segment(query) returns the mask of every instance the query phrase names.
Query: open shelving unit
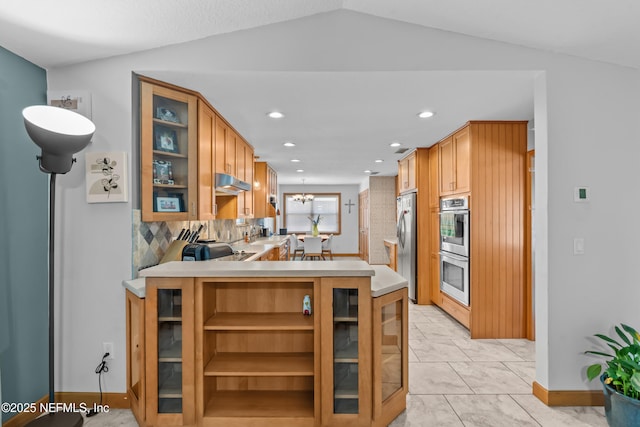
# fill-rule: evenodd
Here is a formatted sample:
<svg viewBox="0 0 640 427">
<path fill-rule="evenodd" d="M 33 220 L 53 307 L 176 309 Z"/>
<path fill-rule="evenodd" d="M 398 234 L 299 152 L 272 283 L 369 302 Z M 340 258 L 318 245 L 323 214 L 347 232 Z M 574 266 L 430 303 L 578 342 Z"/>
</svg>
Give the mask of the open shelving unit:
<svg viewBox="0 0 640 427">
<path fill-rule="evenodd" d="M 268 419 L 273 425 L 313 426 L 316 413 L 316 397 L 313 389 L 319 384 L 316 324 L 316 317 L 302 315 L 302 303 L 305 295 L 309 295 L 315 307 L 312 312 L 319 308 L 314 296 L 315 279 L 278 279 L 265 283 L 264 278 L 259 281 L 246 280 L 229 282 L 203 279 L 201 285 L 201 302 L 197 303 L 202 318 L 202 366 L 197 368 L 202 380 L 204 425 L 230 425 L 235 420 L 254 418 Z"/>
</svg>

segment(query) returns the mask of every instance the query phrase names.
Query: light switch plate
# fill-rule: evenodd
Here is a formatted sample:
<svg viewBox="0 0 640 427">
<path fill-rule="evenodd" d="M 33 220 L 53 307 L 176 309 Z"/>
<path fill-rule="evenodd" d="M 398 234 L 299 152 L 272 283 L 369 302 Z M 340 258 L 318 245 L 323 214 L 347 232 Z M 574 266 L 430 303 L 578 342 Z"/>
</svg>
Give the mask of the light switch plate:
<svg viewBox="0 0 640 427">
<path fill-rule="evenodd" d="M 574 255 L 583 255 L 584 253 L 584 238 L 574 238 Z"/>
<path fill-rule="evenodd" d="M 574 190 L 574 202 L 580 203 L 589 202 L 590 200 L 590 191 L 589 187 L 583 187 L 575 187 Z"/>
</svg>

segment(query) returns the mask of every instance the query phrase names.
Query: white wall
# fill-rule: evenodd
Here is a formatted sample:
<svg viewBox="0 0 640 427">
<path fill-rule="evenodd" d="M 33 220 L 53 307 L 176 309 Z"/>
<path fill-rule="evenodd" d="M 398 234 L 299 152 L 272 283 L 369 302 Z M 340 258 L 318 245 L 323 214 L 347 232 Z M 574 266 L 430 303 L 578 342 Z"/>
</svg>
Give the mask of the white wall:
<svg viewBox="0 0 640 427">
<path fill-rule="evenodd" d="M 93 116 L 98 130 L 89 151 L 117 150 L 132 151 L 131 110 L 131 71 L 184 70 L 201 73 L 224 70 L 400 71 L 459 70 L 539 70 L 531 85 L 535 90 L 536 158 L 536 256 L 537 382 L 551 390 L 577 390 L 600 387 L 586 382 L 583 367 L 590 362 L 582 353 L 591 346 L 587 338 L 595 332 L 607 332 L 611 325 L 623 321 L 639 326 L 637 304 L 640 294 L 635 268 L 640 230 L 634 217 L 639 208 L 637 162 L 639 151 L 637 124 L 640 118 L 640 75 L 638 71 L 424 28 L 346 11 L 339 11 L 157 50 L 49 71 L 50 89 L 86 89 L 93 95 Z M 119 281 L 130 277 L 131 204 L 88 205 L 84 201 L 83 158 L 68 175 L 60 178 L 60 207 L 64 220 L 58 244 L 64 246 L 62 264 L 62 316 L 58 363 L 62 369 L 58 389 L 68 391 L 96 391 L 95 369 L 103 341 L 114 341 L 117 354 L 105 379 L 107 392 L 124 392 L 124 294 Z M 590 185 L 593 200 L 587 204 L 573 204 L 572 191 L 575 185 Z M 572 256 L 573 237 L 585 237 L 586 255 Z M 357 200 L 358 187 L 353 188 L 353 198 Z"/>
</svg>

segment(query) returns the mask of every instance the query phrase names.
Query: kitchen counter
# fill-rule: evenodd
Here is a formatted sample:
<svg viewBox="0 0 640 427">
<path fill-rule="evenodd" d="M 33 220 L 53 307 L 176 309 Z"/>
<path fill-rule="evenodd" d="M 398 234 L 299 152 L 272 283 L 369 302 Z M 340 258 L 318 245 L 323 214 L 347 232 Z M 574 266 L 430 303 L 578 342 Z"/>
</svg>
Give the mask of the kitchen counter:
<svg viewBox="0 0 640 427">
<path fill-rule="evenodd" d="M 387 238 L 383 239 L 384 242 L 393 245 L 397 245 L 398 241 L 397 237 L 392 237 L 394 238 Z"/>
<path fill-rule="evenodd" d="M 269 427 L 279 426 L 312 427 L 323 425 L 335 427 L 364 426 L 385 427 L 405 409 L 408 389 L 408 302 L 407 281 L 386 266 L 369 264 L 360 260 L 324 261 L 210 261 L 172 261 L 140 271 L 141 278 L 122 282 L 126 289 L 127 337 L 127 395 L 139 426 L 176 427 L 206 426 Z M 263 242 L 246 245 L 274 245 L 279 242 Z"/>
<path fill-rule="evenodd" d="M 246 261 L 252 261 L 258 259 L 265 254 L 274 248 L 279 247 L 287 243 L 289 238 L 287 235 L 275 235 L 270 237 L 265 237 L 259 238 L 252 242 L 248 242 L 241 241 L 230 244 L 234 251 L 242 251 L 256 254 L 245 260 Z"/>
<path fill-rule="evenodd" d="M 230 261 L 219 262 L 213 261 L 174 261 L 139 271 L 142 277 L 136 279 L 122 281 L 123 286 L 139 298 L 145 298 L 145 277 L 319 277 L 371 277 L 371 296 L 375 298 L 406 287 L 408 282 L 401 276 L 386 266 L 380 265 L 370 265 L 363 261 L 264 261 L 260 262 Z"/>
</svg>

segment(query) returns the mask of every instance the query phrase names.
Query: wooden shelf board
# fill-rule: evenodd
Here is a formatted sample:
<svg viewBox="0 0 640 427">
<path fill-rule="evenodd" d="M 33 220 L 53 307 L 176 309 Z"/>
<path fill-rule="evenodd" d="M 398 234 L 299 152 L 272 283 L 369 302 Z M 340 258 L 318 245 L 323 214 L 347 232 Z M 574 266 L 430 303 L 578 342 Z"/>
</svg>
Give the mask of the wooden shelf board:
<svg viewBox="0 0 640 427">
<path fill-rule="evenodd" d="M 176 373 L 168 377 L 163 380 L 159 379 L 158 394 L 159 398 L 182 398 L 182 378 L 181 374 Z"/>
<path fill-rule="evenodd" d="M 333 322 L 358 322 L 358 305 L 349 305 L 347 309 L 338 309 L 334 311 L 334 315 Z"/>
<path fill-rule="evenodd" d="M 213 357 L 207 364 L 204 371 L 205 376 L 314 376 L 314 357 L 313 353 L 220 353 Z"/>
<path fill-rule="evenodd" d="M 153 121 L 155 124 L 159 124 L 165 126 L 179 128 L 188 128 L 188 125 L 181 123 L 176 122 L 172 122 L 160 119 L 153 117 Z"/>
<path fill-rule="evenodd" d="M 178 304 L 174 305 L 168 310 L 158 313 L 158 322 L 173 321 L 182 321 L 182 306 Z"/>
<path fill-rule="evenodd" d="M 178 340 L 172 343 L 168 348 L 160 350 L 158 356 L 158 362 L 182 362 L 182 341 Z"/>
<path fill-rule="evenodd" d="M 314 330 L 314 325 L 313 316 L 306 316 L 301 313 L 218 313 L 206 321 L 204 328 L 206 330 Z"/>
<path fill-rule="evenodd" d="M 336 384 L 334 391 L 334 399 L 358 399 L 358 379 L 357 375 L 348 375 Z"/>
<path fill-rule="evenodd" d="M 153 184 L 154 189 L 155 188 L 170 189 L 184 189 L 189 188 L 185 185 L 175 184 Z"/>
<path fill-rule="evenodd" d="M 211 417 L 224 417 L 245 418 L 266 417 L 298 418 L 314 418 L 314 398 L 313 391 L 271 391 L 219 391 L 212 394 L 209 398 L 204 413 L 205 420 Z M 289 425 L 284 422 L 280 425 Z"/>
<path fill-rule="evenodd" d="M 354 341 L 349 343 L 346 347 L 335 350 L 334 357 L 334 362 L 345 363 L 358 363 L 358 341 Z"/>
</svg>

